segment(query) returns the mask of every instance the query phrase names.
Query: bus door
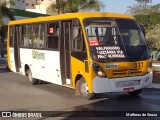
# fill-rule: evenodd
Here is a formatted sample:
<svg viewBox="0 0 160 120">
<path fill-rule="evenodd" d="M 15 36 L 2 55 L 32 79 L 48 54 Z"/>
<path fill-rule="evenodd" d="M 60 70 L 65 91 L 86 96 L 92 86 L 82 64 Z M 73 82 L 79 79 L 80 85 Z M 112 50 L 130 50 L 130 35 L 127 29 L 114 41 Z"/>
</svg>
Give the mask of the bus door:
<svg viewBox="0 0 160 120">
<path fill-rule="evenodd" d="M 14 54 L 15 64 L 16 72 L 20 72 L 21 63 L 20 62 L 20 46 L 19 48 L 20 42 L 20 28 L 17 24 L 17 26 L 15 26 L 15 31 L 14 35 L 15 33 L 14 38 Z"/>
<path fill-rule="evenodd" d="M 19 26 L 13 26 L 11 27 L 10 36 L 10 48 L 11 46 L 10 51 L 10 62 L 12 67 L 12 71 L 16 72 L 20 72 L 20 65 L 21 67 L 20 62 L 20 56 L 19 43 L 20 33 L 19 35 L 20 30 L 19 32 Z"/>
<path fill-rule="evenodd" d="M 70 45 L 71 41 L 70 43 L 71 39 L 71 21 L 65 21 L 67 22 L 62 22 L 61 27 L 62 25 L 61 29 L 62 27 L 61 32 L 62 30 L 61 34 L 62 38 L 61 37 L 60 53 L 60 62 L 61 70 L 62 84 L 71 84 L 71 79 L 70 74 L 71 70 L 70 67 L 71 69 L 70 64 L 70 58 L 71 54 Z"/>
</svg>

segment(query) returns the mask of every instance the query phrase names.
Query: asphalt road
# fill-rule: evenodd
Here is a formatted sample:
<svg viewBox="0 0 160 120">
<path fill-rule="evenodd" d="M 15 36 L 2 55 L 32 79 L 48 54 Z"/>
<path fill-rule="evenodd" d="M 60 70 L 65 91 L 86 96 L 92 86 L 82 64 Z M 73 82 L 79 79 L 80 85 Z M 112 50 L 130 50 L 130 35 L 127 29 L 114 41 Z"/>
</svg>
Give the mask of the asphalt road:
<svg viewBox="0 0 160 120">
<path fill-rule="evenodd" d="M 51 116 L 63 116 L 61 117 L 56 117 L 56 119 L 64 119 L 62 120 L 71 119 L 78 119 L 74 117 L 68 117 L 62 114 L 63 112 L 72 111 L 93 111 L 91 115 L 95 116 L 100 114 L 96 111 L 109 111 L 103 114 L 107 114 L 112 113 L 112 116 L 114 116 L 113 113 L 115 113 L 115 117 L 120 111 L 124 111 L 124 113 L 136 111 L 143 111 L 157 113 L 158 110 L 158 115 L 160 115 L 160 89 L 154 88 L 150 88 L 144 89 L 140 96 L 136 97 L 132 97 L 127 94 L 123 93 L 109 93 L 97 95 L 93 100 L 87 100 L 80 97 L 74 95 L 74 91 L 71 89 L 66 88 L 51 84 L 30 85 L 25 76 L 8 71 L 5 67 L 1 66 L 0 67 L 0 111 L 52 111 L 50 115 Z M 141 119 L 146 120 L 144 119 L 155 120 L 160 120 L 160 117 L 132 117 L 132 119 L 137 120 Z M 116 119 L 114 120 L 121 119 L 125 119 L 122 117 L 107 118 L 99 117 L 87 117 L 87 118 L 84 119 L 109 119 L 109 120 Z M 79 116 L 77 115 L 81 113 L 76 112 L 72 112 L 72 116 L 73 115 Z M 64 111 L 59 114 L 53 115 L 56 111 Z M 44 119 L 54 119 L 51 117 L 47 118 L 42 118 Z M 88 112 L 86 112 L 86 114 L 91 114 Z M 7 119 L 5 118 L 1 118 L 5 120 Z M 85 118 L 77 118 L 79 119 L 83 119 Z M 36 118 L 39 120 L 43 120 L 41 119 Z M 11 118 L 6 118 L 9 119 L 13 119 Z M 27 117 L 26 120 L 28 119 Z"/>
</svg>

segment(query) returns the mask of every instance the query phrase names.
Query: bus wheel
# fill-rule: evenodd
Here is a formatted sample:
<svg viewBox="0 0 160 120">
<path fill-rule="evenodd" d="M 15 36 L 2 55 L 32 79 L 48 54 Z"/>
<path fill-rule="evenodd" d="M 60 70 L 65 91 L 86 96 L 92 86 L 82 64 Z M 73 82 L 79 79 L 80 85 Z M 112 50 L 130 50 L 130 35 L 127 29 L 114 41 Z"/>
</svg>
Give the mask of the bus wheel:
<svg viewBox="0 0 160 120">
<path fill-rule="evenodd" d="M 128 95 L 135 96 L 139 95 L 142 91 L 142 89 L 138 89 L 140 90 L 136 90 L 132 92 L 127 92 L 130 94 Z"/>
<path fill-rule="evenodd" d="M 88 86 L 84 79 L 85 78 L 81 78 L 79 82 L 79 91 L 81 96 L 89 100 L 89 99 L 93 98 L 94 94 L 95 93 L 89 93 L 88 88 Z"/>
<path fill-rule="evenodd" d="M 38 84 L 38 82 L 39 80 L 32 77 L 32 73 L 30 69 L 29 68 L 26 72 L 28 77 L 29 82 L 33 85 Z"/>
</svg>

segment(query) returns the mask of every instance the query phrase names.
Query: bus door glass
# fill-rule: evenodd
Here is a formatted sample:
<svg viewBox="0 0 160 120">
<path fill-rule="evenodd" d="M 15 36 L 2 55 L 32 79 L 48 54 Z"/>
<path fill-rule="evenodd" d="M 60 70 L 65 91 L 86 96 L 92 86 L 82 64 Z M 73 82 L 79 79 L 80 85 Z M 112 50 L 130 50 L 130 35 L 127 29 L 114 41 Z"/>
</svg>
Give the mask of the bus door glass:
<svg viewBox="0 0 160 120">
<path fill-rule="evenodd" d="M 61 61 L 60 59 L 61 66 L 61 70 L 62 84 L 71 84 L 70 77 L 70 36 L 71 26 L 71 22 L 67 21 L 68 22 L 62 22 L 62 31 L 61 35 L 62 35 L 61 41 L 60 52 L 60 57 Z"/>
<path fill-rule="evenodd" d="M 10 61 L 12 68 L 13 71 L 16 72 L 20 72 L 21 63 L 20 62 L 20 27 L 18 26 L 11 26 L 10 35 L 10 55 L 11 53 L 10 57 Z"/>
<path fill-rule="evenodd" d="M 14 50 L 15 62 L 16 72 L 20 72 L 21 63 L 20 60 L 20 26 L 15 26 L 15 31 L 14 44 Z"/>
</svg>

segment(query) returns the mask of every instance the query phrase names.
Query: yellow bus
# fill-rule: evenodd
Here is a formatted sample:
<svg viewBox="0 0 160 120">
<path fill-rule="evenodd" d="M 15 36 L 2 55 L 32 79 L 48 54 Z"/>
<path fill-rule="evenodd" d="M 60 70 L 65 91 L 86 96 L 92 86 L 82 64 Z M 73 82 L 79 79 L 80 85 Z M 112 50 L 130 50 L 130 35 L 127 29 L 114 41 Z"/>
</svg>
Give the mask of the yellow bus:
<svg viewBox="0 0 160 120">
<path fill-rule="evenodd" d="M 84 98 L 91 99 L 94 94 L 112 92 L 126 92 L 132 95 L 138 95 L 142 90 L 144 88 L 152 84 L 152 64 L 150 58 L 150 52 L 146 44 L 145 37 L 141 28 L 135 19 L 131 16 L 123 14 L 99 12 L 81 13 L 71 13 L 54 16 L 41 17 L 14 21 L 9 22 L 8 29 L 7 51 L 8 57 L 8 64 L 11 71 L 22 74 L 27 76 L 31 84 L 38 84 L 40 80 L 75 89 L 75 93 L 84 97 Z"/>
</svg>

